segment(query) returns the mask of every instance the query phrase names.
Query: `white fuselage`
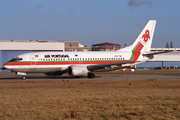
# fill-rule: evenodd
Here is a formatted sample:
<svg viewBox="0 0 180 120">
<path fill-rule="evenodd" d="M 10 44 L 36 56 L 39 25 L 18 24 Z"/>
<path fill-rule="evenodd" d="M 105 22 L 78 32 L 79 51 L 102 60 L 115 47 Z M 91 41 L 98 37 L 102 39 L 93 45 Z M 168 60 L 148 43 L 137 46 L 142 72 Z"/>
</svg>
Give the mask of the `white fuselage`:
<svg viewBox="0 0 180 120">
<path fill-rule="evenodd" d="M 117 51 L 111 52 L 113 51 L 109 52 L 36 52 L 23 54 L 16 57 L 16 58 L 20 58 L 23 60 L 19 60 L 6 63 L 4 66 L 5 67 L 10 70 L 16 72 L 38 72 L 40 73 L 53 72 L 65 70 L 70 66 L 78 65 L 79 66 L 85 66 L 99 64 L 107 64 L 123 62 L 127 61 L 131 61 L 132 53 L 133 52 L 128 52 L 122 51 L 124 52 Z M 140 60 L 138 61 L 140 62 L 123 65 L 126 66 L 132 66 L 143 62 L 147 60 L 144 58 Z"/>
</svg>

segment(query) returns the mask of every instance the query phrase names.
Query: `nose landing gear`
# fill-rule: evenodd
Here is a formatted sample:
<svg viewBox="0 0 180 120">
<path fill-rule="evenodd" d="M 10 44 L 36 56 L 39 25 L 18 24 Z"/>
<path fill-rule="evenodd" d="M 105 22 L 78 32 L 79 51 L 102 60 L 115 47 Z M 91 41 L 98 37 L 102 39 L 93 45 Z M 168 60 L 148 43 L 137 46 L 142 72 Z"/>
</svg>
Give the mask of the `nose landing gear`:
<svg viewBox="0 0 180 120">
<path fill-rule="evenodd" d="M 16 72 L 16 74 L 22 76 L 22 79 L 25 80 L 26 78 L 26 73 L 20 72 Z"/>
<path fill-rule="evenodd" d="M 22 79 L 25 80 L 26 78 L 26 76 L 23 76 Z"/>
</svg>

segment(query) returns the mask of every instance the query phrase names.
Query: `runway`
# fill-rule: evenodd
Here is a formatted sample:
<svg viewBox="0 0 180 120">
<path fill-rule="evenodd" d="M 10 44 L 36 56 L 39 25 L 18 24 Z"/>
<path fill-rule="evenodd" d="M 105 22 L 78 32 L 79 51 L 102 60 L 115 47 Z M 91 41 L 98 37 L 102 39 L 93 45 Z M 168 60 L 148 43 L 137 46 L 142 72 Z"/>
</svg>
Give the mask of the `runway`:
<svg viewBox="0 0 180 120">
<path fill-rule="evenodd" d="M 95 73 L 96 77 L 93 79 L 88 79 L 87 77 L 83 77 L 78 79 L 65 74 L 62 76 L 47 76 L 43 74 L 27 74 L 27 79 L 23 80 L 20 75 L 19 77 L 13 73 L 6 73 L 4 72 L 0 73 L 0 77 L 1 99 L 0 99 L 2 115 L 0 117 L 2 119 L 72 119 L 128 119 L 126 118 L 133 119 L 179 119 L 180 117 L 179 113 L 180 109 L 179 105 L 180 87 L 180 76 L 179 71 L 164 71 L 145 71 L 127 72 L 99 73 Z M 106 118 L 102 116 L 107 116 Z"/>
<path fill-rule="evenodd" d="M 90 79 L 88 77 L 84 76 L 80 78 L 76 78 L 67 74 L 63 74 L 62 76 L 48 76 L 42 73 L 37 73 L 33 74 L 31 73 L 27 74 L 27 76 L 26 80 L 63 80 L 61 79 L 68 80 L 180 80 L 180 72 L 178 71 L 154 71 L 149 72 L 143 71 L 145 72 L 126 72 L 104 73 L 95 73 L 96 78 Z M 14 73 L 8 72 L 0 72 L 0 80 L 22 80 L 22 76 L 19 76 Z"/>
</svg>

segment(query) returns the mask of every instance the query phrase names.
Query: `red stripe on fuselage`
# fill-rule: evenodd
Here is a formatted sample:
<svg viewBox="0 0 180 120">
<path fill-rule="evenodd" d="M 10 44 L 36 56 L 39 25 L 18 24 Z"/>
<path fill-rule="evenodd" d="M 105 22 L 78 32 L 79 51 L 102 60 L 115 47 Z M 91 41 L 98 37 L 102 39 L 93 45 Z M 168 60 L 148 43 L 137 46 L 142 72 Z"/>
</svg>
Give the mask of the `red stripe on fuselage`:
<svg viewBox="0 0 180 120">
<path fill-rule="evenodd" d="M 91 64 L 105 64 L 116 63 L 125 62 L 129 62 L 127 61 L 63 61 L 65 62 L 61 61 L 51 61 L 41 62 L 37 61 L 35 62 L 31 63 L 33 62 L 8 62 L 3 65 L 6 66 L 19 66 L 17 65 L 21 66 L 24 65 L 22 66 L 35 65 L 81 65 L 85 64 L 83 65 L 88 64 L 86 65 Z"/>
</svg>

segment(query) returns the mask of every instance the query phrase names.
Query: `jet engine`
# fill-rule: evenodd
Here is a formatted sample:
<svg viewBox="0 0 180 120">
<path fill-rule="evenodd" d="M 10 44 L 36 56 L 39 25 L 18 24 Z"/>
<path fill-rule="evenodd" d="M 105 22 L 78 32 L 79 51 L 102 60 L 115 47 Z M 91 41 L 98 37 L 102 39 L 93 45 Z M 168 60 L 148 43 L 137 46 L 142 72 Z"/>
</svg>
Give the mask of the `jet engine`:
<svg viewBox="0 0 180 120">
<path fill-rule="evenodd" d="M 70 66 L 68 69 L 68 74 L 72 76 L 78 77 L 83 76 L 87 76 L 88 72 L 89 72 L 86 66 Z"/>
</svg>

